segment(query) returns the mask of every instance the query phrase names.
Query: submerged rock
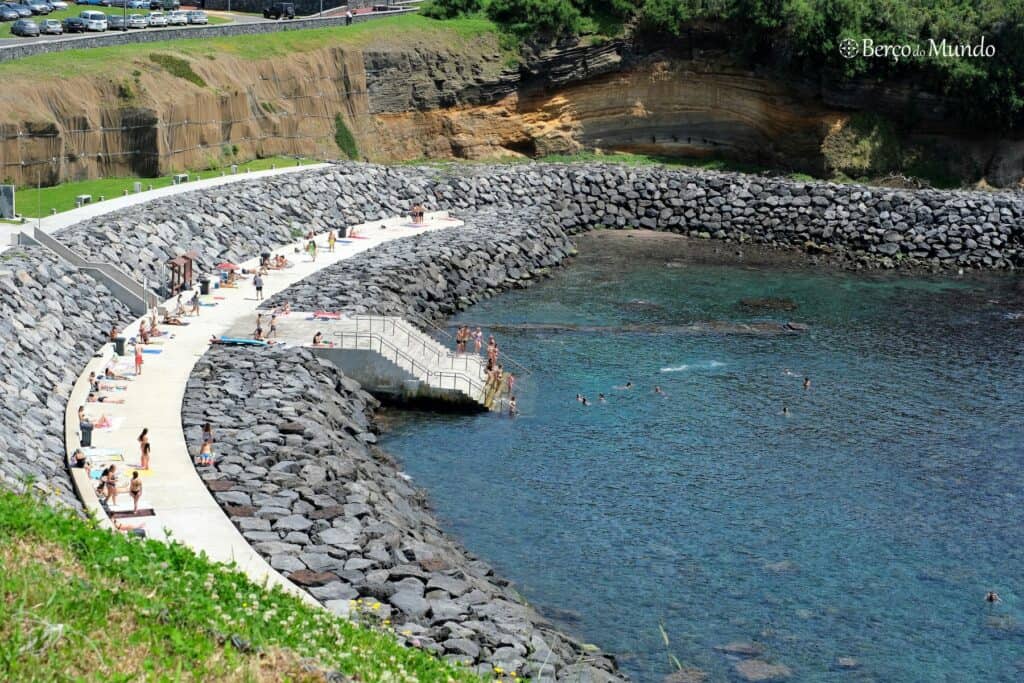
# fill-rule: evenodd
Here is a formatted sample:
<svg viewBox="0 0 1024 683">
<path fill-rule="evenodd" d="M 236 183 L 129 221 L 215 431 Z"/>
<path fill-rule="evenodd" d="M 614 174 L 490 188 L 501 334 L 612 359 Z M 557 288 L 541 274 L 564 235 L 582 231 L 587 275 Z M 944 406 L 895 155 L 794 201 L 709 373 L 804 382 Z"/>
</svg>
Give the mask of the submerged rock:
<svg viewBox="0 0 1024 683">
<path fill-rule="evenodd" d="M 773 683 L 785 681 L 792 677 L 792 671 L 788 666 L 781 664 L 774 664 L 758 659 L 748 659 L 734 663 L 733 667 L 740 679 L 753 683 Z"/>
</svg>

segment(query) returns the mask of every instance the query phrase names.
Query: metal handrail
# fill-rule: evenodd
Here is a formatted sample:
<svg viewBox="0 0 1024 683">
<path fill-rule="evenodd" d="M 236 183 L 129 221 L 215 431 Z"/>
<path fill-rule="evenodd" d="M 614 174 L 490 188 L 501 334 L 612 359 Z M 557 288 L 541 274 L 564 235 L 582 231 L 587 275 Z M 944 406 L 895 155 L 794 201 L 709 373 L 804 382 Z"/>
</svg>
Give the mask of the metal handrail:
<svg viewBox="0 0 1024 683">
<path fill-rule="evenodd" d="M 355 348 L 359 349 L 358 340 L 363 339 L 370 342 L 369 350 L 374 350 L 371 343 L 376 342 L 378 346 L 377 351 L 384 357 L 390 359 L 384 351 L 385 347 L 394 354 L 394 362 L 398 363 L 399 358 L 405 361 L 412 367 L 405 368 L 414 374 L 421 375 L 429 384 L 432 377 L 439 378 L 438 387 L 443 388 L 443 377 L 450 377 L 454 380 L 460 379 L 467 385 L 467 392 L 471 397 L 478 393 L 482 401 L 486 396 L 486 390 L 468 374 L 459 372 L 454 368 L 450 370 L 434 371 L 424 366 L 418 361 L 397 346 L 380 335 L 366 332 L 342 332 L 334 332 L 335 337 L 341 339 L 341 347 L 344 348 L 344 342 L 346 338 L 350 338 L 357 342 Z M 452 389 L 458 389 L 457 383 L 453 380 Z"/>
<path fill-rule="evenodd" d="M 361 322 L 368 325 L 372 334 L 375 323 L 379 323 L 385 333 L 391 328 L 391 334 L 396 335 L 399 330 L 403 333 L 410 344 L 414 342 L 430 356 L 434 358 L 438 366 L 444 365 L 446 360 L 448 366 L 455 370 L 461 361 L 462 368 L 466 373 L 471 371 L 470 364 L 474 366 L 478 379 L 484 379 L 487 374 L 482 360 L 473 354 L 457 354 L 446 348 L 421 330 L 409 324 L 401 318 L 390 316 L 353 316 L 358 331 Z"/>
<path fill-rule="evenodd" d="M 409 315 L 417 319 L 422 324 L 450 340 L 454 341 L 454 336 L 440 326 L 426 318 L 425 317 L 410 311 Z M 499 351 L 498 357 L 520 369 L 522 374 L 527 375 L 532 374 L 531 370 L 504 352 Z"/>
</svg>

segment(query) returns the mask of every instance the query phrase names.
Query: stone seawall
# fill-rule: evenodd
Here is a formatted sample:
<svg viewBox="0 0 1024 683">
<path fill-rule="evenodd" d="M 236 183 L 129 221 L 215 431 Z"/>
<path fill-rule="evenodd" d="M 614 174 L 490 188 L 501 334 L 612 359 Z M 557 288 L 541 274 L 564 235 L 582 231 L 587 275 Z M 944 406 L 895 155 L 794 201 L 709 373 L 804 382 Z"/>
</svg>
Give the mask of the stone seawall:
<svg viewBox="0 0 1024 683">
<path fill-rule="evenodd" d="M 68 397 L 81 369 L 106 340 L 111 326 L 124 324 L 131 317 L 127 309 L 112 297 L 108 291 L 40 247 L 13 247 L 0 257 L 0 396 L 0 486 L 19 491 L 29 480 L 50 504 L 82 509 L 67 471 L 64 438 L 64 420 Z"/>
<path fill-rule="evenodd" d="M 387 455 L 372 446 L 376 439 L 370 422 L 376 401 L 328 363 L 321 362 L 306 350 L 272 350 L 249 352 L 220 348 L 210 350 L 194 369 L 187 388 L 182 420 L 189 443 L 200 443 L 201 425 L 210 421 L 215 437 L 216 466 L 201 474 L 226 513 L 271 565 L 308 591 L 332 611 L 378 625 L 391 624 L 402 641 L 489 674 L 495 666 L 539 680 L 589 681 L 593 683 L 616 680 L 614 660 L 560 633 L 484 563 L 447 538 L 425 506 L 425 496 L 414 488 Z M 362 606 L 349 601 L 362 598 Z"/>
<path fill-rule="evenodd" d="M 1024 195 L 1015 192 L 959 192 L 892 190 L 853 185 L 792 181 L 781 178 L 656 167 L 532 164 L 506 166 L 386 167 L 364 164 L 340 164 L 327 169 L 256 181 L 248 185 L 182 195 L 84 222 L 62 233 L 70 246 L 99 259 L 118 262 L 140 279 L 165 280 L 162 263 L 169 256 L 190 249 L 198 250 L 200 267 L 208 268 L 220 260 L 256 256 L 262 249 L 291 242 L 293 231 L 326 230 L 404 212 L 416 200 L 432 209 L 452 209 L 471 224 L 474 212 L 488 207 L 509 212 L 509 228 L 523 207 L 535 207 L 570 234 L 589 229 L 642 227 L 740 243 L 748 242 L 801 249 L 847 266 L 1010 269 L 1024 266 Z"/>
</svg>

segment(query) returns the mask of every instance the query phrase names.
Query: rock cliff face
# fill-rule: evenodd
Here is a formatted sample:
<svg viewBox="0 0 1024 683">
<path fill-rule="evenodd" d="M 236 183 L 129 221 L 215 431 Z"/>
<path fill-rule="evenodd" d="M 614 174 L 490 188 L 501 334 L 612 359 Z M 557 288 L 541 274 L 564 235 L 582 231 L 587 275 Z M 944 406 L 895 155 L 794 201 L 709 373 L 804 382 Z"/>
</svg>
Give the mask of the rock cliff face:
<svg viewBox="0 0 1024 683">
<path fill-rule="evenodd" d="M 855 86 L 827 89 L 741 68 L 720 51 L 635 53 L 635 47 L 616 42 L 537 54 L 524 66 L 511 68 L 493 36 L 483 35 L 456 45 L 394 41 L 362 47 L 334 46 L 252 62 L 220 51 L 205 59 L 184 58 L 206 86 L 187 81 L 144 59 L 125 65 L 124 78 L 79 76 L 71 89 L 66 82 L 10 79 L 0 97 L 0 161 L 3 177 L 20 184 L 50 184 L 66 179 L 131 174 L 152 175 L 178 169 L 200 169 L 257 156 L 292 154 L 336 159 L 340 154 L 334 140 L 336 115 L 350 128 L 362 156 L 375 162 L 430 158 L 483 159 L 573 152 L 586 148 L 684 156 L 728 157 L 782 169 L 827 175 L 835 166 L 822 146 L 828 136 L 844 129 L 857 109 L 875 105 L 886 112 L 917 107 L 928 115 L 900 143 L 925 151 L 952 176 L 1014 186 L 1024 174 L 1024 141 L 967 135 L 949 123 L 942 101 L 906 86 Z"/>
</svg>

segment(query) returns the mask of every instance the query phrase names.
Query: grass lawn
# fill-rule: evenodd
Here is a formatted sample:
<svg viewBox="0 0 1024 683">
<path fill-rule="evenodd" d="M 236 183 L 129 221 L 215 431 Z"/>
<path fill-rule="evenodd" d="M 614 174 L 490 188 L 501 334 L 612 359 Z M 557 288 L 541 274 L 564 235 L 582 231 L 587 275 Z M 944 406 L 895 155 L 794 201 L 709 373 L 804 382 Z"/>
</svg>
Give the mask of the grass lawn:
<svg viewBox="0 0 1024 683">
<path fill-rule="evenodd" d="M 9 681 L 157 681 L 323 681 L 323 674 L 308 670 L 307 663 L 363 681 L 473 681 L 479 679 L 449 666 L 425 652 L 400 646 L 387 623 L 373 617 L 373 602 L 352 605 L 364 625 L 358 626 L 277 590 L 269 591 L 254 584 L 240 572 L 200 557 L 182 545 L 139 540 L 101 529 L 68 513 L 57 513 L 31 497 L 0 491 L 0 680 Z"/>
<path fill-rule="evenodd" d="M 85 75 L 121 74 L 133 60 L 148 62 L 148 55 L 154 52 L 170 52 L 189 57 L 215 60 L 218 54 L 228 54 L 250 60 L 260 60 L 287 54 L 306 52 L 329 46 L 361 47 L 385 44 L 429 44 L 442 47 L 455 45 L 496 32 L 494 24 L 485 19 L 471 18 L 440 21 L 412 14 L 406 14 L 343 26 L 228 37 L 172 40 L 140 44 L 132 44 L 38 55 L 0 63 L 0 76 L 7 78 L 22 76 L 37 78 L 71 77 Z"/>
<path fill-rule="evenodd" d="M 17 188 L 15 194 L 16 210 L 22 215 L 28 217 L 45 217 L 51 215 L 51 210 L 56 209 L 58 213 L 75 208 L 75 200 L 78 195 L 90 194 L 96 203 L 101 195 L 108 199 L 122 196 L 125 190 L 131 192 L 135 182 L 141 182 L 144 192 L 151 184 L 154 189 L 172 185 L 172 175 L 155 178 L 136 178 L 132 177 L 99 179 L 70 182 L 55 186 L 38 189 L 28 186 Z M 297 160 L 291 157 L 269 157 L 238 164 L 239 172 L 266 170 L 276 167 L 296 166 Z M 203 179 L 221 175 L 221 170 L 230 173 L 230 166 L 221 169 L 194 171 L 188 171 L 194 181 L 196 173 Z M 301 160 L 303 164 L 316 163 L 312 160 Z"/>
<path fill-rule="evenodd" d="M 37 23 L 50 19 L 62 20 L 69 17 L 78 17 L 82 11 L 100 11 L 112 16 L 122 16 L 122 8 L 118 7 L 86 6 L 70 5 L 67 9 L 54 11 L 48 15 L 32 16 L 31 19 Z M 11 32 L 12 21 L 0 25 L 0 37 L 15 37 Z M 149 9 L 127 9 L 127 15 L 138 14 L 145 16 L 151 14 Z M 216 24 L 229 23 L 228 19 L 208 15 L 209 24 Z"/>
</svg>

